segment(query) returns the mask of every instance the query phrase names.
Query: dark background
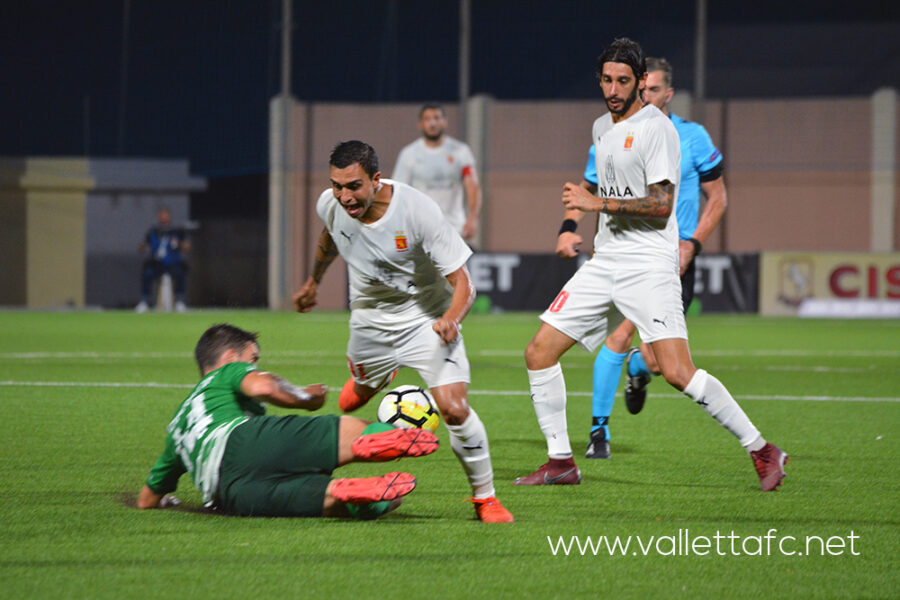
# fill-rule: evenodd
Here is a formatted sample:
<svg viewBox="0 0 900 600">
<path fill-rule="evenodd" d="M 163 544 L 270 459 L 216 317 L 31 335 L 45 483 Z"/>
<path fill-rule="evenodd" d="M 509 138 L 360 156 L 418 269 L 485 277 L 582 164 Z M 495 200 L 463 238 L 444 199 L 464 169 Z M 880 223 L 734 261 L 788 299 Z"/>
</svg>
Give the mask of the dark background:
<svg viewBox="0 0 900 600">
<path fill-rule="evenodd" d="M 0 112 L 3 116 L 0 155 L 73 155 L 189 158 L 193 173 L 213 178 L 266 173 L 268 100 L 280 90 L 280 0 L 25 0 L 0 3 Z M 900 2 L 842 2 L 710 0 L 709 9 L 707 98 L 738 98 L 867 95 L 879 87 L 900 85 Z M 593 71 L 595 57 L 615 36 L 626 35 L 640 41 L 648 55 L 665 55 L 676 68 L 676 87 L 693 87 L 694 2 L 653 0 L 632 2 L 544 0 L 472 0 L 471 93 L 486 93 L 501 99 L 573 99 L 598 97 Z M 302 101 L 387 102 L 456 101 L 459 7 L 455 0 L 294 0 L 293 93 Z M 122 15 L 127 4 L 129 16 L 126 39 Z"/>
<path fill-rule="evenodd" d="M 190 218 L 196 222 L 187 304 L 210 306 L 266 306 L 269 102 L 280 90 L 281 0 L 8 0 L 0 4 L 0 156 L 73 156 L 189 159 L 191 172 L 208 180 L 206 192 L 191 194 Z M 900 1 L 841 2 L 764 0 L 709 0 L 706 95 L 710 99 L 864 96 L 883 86 L 900 87 Z M 614 37 L 627 36 L 641 42 L 647 55 L 667 57 L 675 68 L 675 86 L 693 90 L 695 0 L 615 2 L 596 0 L 471 0 L 471 92 L 503 99 L 600 99 L 594 74 L 595 58 Z M 456 0 L 293 0 L 292 92 L 300 101 L 372 103 L 457 102 L 459 5 Z"/>
</svg>

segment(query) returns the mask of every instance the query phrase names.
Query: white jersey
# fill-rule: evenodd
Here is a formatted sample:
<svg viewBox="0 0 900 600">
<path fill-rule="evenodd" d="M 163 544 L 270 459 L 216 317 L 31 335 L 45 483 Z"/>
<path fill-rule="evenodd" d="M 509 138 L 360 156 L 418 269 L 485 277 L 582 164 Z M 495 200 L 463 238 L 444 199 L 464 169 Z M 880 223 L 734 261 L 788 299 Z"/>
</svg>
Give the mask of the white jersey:
<svg viewBox="0 0 900 600">
<path fill-rule="evenodd" d="M 653 105 L 647 105 L 629 118 L 614 124 L 609 112 L 593 123 L 592 138 L 594 144 L 599 197 L 628 199 L 648 197 L 648 185 L 667 180 L 675 185 L 674 198 L 675 202 L 669 219 L 650 219 L 600 213 L 598 232 L 594 241 L 595 252 L 625 257 L 643 262 L 663 259 L 669 261 L 674 259 L 677 266 L 678 230 L 675 212 L 680 184 L 680 144 L 678 134 L 668 117 Z"/>
<path fill-rule="evenodd" d="M 465 265 L 472 252 L 459 235 L 442 217 L 440 209 L 429 197 L 405 184 L 382 178 L 381 184 L 393 187 L 391 200 L 384 215 L 374 223 L 366 224 L 346 214 L 330 188 L 321 194 L 317 203 L 317 211 L 349 268 L 350 305 L 354 320 L 387 329 L 404 329 L 438 317 L 448 308 L 452 294 L 452 288 L 445 276 Z"/>
<path fill-rule="evenodd" d="M 420 138 L 403 148 L 399 154 L 392 178 L 396 181 L 408 184 L 428 195 L 436 202 L 451 225 L 457 232 L 461 231 L 466 219 L 466 211 L 463 179 L 475 166 L 475 159 L 469 147 L 464 143 L 452 137 L 444 136 L 442 144 L 434 149 L 426 145 L 424 138 Z"/>
</svg>

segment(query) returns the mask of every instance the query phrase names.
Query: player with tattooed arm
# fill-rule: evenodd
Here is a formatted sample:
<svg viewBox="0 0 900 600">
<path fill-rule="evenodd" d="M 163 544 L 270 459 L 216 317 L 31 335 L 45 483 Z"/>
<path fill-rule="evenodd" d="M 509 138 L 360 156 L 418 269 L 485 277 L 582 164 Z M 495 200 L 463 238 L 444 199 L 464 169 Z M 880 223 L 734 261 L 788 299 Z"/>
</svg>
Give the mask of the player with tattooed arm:
<svg viewBox="0 0 900 600">
<path fill-rule="evenodd" d="M 775 490 L 782 481 L 787 454 L 765 440 L 718 378 L 693 365 L 688 344 L 679 277 L 678 227 L 675 216 L 681 174 L 679 137 L 669 118 L 655 106 L 642 104 L 639 93 L 646 80 L 646 65 L 640 45 L 626 38 L 616 39 L 598 59 L 597 74 L 609 112 L 595 121 L 592 133 L 598 182 L 565 183 L 561 200 L 567 212 L 557 243 L 573 252 L 581 239 L 574 230 L 585 213 L 600 213 L 593 255 L 578 270 L 541 317 L 542 323 L 524 352 L 537 421 L 547 441 L 549 460 L 536 471 L 514 481 L 519 485 L 578 484 L 582 475 L 573 460 L 566 424 L 566 387 L 559 359 L 576 342 L 591 353 L 625 317 L 636 325 L 642 339 L 652 346 L 665 380 L 693 400 L 735 437 L 752 457 L 763 491 Z"/>
</svg>

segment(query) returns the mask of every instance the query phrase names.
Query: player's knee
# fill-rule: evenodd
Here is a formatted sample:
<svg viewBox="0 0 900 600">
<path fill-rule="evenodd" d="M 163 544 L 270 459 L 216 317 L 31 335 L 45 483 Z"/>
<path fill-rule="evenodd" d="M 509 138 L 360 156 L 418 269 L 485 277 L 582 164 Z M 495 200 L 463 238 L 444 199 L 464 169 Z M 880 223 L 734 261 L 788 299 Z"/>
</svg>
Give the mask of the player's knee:
<svg viewBox="0 0 900 600">
<path fill-rule="evenodd" d="M 618 329 L 608 336 L 604 344 L 612 351 L 620 354 L 626 352 L 630 346 L 632 337 L 631 333 L 622 331 Z"/>
<path fill-rule="evenodd" d="M 646 351 L 645 347 L 641 347 L 641 355 L 648 370 L 652 373 L 658 375 L 660 374 L 660 367 L 655 355 L 652 351 Z"/>
<path fill-rule="evenodd" d="M 470 411 L 467 401 L 462 398 L 453 398 L 450 402 L 446 402 L 439 406 L 444 422 L 449 425 L 460 425 L 465 422 L 469 415 Z"/>
<path fill-rule="evenodd" d="M 683 391 L 690 381 L 696 369 L 691 365 L 673 365 L 662 368 L 662 375 L 668 383 L 680 391 Z"/>
<path fill-rule="evenodd" d="M 548 353 L 541 343 L 534 337 L 526 347 L 525 354 L 525 360 L 527 368 L 531 370 L 536 370 L 546 368 L 553 365 L 556 361 L 548 359 Z"/>
</svg>

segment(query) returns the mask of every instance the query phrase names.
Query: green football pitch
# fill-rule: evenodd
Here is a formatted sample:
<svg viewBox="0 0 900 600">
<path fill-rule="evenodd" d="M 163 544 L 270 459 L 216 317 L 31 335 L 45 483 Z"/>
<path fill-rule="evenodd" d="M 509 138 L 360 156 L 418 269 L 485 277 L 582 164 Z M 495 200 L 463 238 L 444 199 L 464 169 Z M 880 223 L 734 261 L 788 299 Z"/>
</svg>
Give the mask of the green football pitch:
<svg viewBox="0 0 900 600">
<path fill-rule="evenodd" d="M 302 384 L 324 382 L 333 389 L 323 412 L 337 412 L 337 391 L 346 379 L 347 313 L 300 314 L 258 311 L 199 311 L 185 314 L 2 312 L 0 325 L 0 598 L 121 598 L 126 597 L 229 598 L 673 598 L 897 598 L 900 591 L 900 321 L 822 321 L 733 316 L 699 316 L 688 319 L 694 362 L 722 380 L 765 436 L 792 455 L 783 487 L 775 493 L 760 493 L 752 463 L 736 441 L 693 403 L 660 380 L 654 381 L 643 413 L 629 416 L 620 397 L 612 414 L 612 459 L 596 461 L 581 458 L 588 438 L 592 357 L 576 347 L 562 359 L 569 393 L 568 426 L 583 480 L 580 486 L 518 488 L 511 481 L 543 464 L 547 450 L 533 413 L 522 351 L 539 324 L 535 314 L 471 315 L 463 328 L 473 377 L 470 398 L 489 432 L 498 496 L 516 517 L 516 523 L 486 525 L 475 520 L 464 476 L 441 426 L 441 449 L 431 456 L 386 464 L 356 464 L 337 471 L 342 476 L 364 476 L 408 469 L 420 483 L 397 511 L 377 521 L 227 517 L 203 512 L 200 497 L 185 476 L 177 493 L 184 503 L 177 509 L 138 512 L 132 504 L 162 446 L 165 425 L 197 379 L 192 348 L 205 327 L 223 320 L 261 333 L 262 367 Z M 416 373 L 404 371 L 394 384 L 420 383 Z M 375 400 L 359 416 L 375 418 Z"/>
</svg>

